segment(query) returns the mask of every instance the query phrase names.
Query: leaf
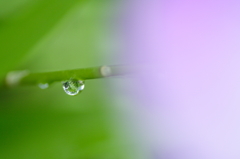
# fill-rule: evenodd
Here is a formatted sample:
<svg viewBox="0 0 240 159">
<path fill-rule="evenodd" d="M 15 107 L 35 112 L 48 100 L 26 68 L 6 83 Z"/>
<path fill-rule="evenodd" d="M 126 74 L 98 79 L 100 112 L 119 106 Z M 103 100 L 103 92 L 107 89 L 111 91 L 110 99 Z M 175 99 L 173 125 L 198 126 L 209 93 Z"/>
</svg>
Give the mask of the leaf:
<svg viewBox="0 0 240 159">
<path fill-rule="evenodd" d="M 47 34 L 72 7 L 80 1 L 84 0 L 40 0 L 36 2 L 26 6 L 1 21 L 0 22 L 0 65 L 1 63 L 0 72 L 0 78 L 2 78 L 7 72 L 15 67 L 24 55 L 30 51 L 37 42 Z"/>
</svg>

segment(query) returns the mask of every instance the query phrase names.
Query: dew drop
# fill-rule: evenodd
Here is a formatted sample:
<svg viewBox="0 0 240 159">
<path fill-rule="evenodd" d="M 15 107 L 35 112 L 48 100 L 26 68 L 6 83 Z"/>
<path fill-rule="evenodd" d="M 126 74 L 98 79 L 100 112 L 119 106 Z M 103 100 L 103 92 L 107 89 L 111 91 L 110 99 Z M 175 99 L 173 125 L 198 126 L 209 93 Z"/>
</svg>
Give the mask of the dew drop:
<svg viewBox="0 0 240 159">
<path fill-rule="evenodd" d="M 69 95 L 73 96 L 78 94 L 79 93 L 84 89 L 85 85 L 84 86 L 84 81 L 77 80 L 75 79 L 71 79 L 67 81 L 64 81 L 63 84 L 63 88 L 65 92 Z"/>
<path fill-rule="evenodd" d="M 37 85 L 42 89 L 46 89 L 50 86 L 49 85 L 48 83 L 41 83 Z"/>
</svg>

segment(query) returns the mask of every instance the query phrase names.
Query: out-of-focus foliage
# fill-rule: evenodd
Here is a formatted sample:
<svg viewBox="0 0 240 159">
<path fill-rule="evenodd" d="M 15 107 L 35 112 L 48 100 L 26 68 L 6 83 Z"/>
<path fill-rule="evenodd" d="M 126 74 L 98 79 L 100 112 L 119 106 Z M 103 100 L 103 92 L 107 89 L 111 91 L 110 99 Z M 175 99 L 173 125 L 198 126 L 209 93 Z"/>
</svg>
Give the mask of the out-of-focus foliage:
<svg viewBox="0 0 240 159">
<path fill-rule="evenodd" d="M 61 19 L 64 14 L 78 2 L 82 0 L 63 0 L 59 1 L 53 0 L 44 0 L 30 1 L 30 0 L 23 3 L 19 2 L 19 6 L 15 6 L 15 10 L 11 10 L 9 7 L 9 10 L 5 9 L 6 11 L 2 13 L 0 21 L 0 41 L 1 45 L 0 49 L 1 55 L 0 53 L 1 64 L 5 67 L 1 67 L 0 76 L 4 73 L 10 69 L 12 69 L 15 64 L 25 54 L 45 35 L 50 31 L 57 22 Z M 11 4 L 18 2 L 13 0 L 7 1 L 1 1 L 2 5 L 1 6 L 3 9 Z"/>
<path fill-rule="evenodd" d="M 85 159 L 135 159 L 134 147 L 126 136 L 122 126 L 118 119 L 118 113 L 115 111 L 113 98 L 110 94 L 107 83 L 103 80 L 93 80 L 91 81 L 86 81 L 86 88 L 81 94 L 75 97 L 66 95 L 62 89 L 61 83 L 54 83 L 49 89 L 43 90 L 33 86 L 8 89 L 0 89 L 0 159 L 6 159 Z M 33 71 L 48 71 L 77 68 L 101 65 L 106 63 L 104 59 L 108 54 L 108 40 L 112 31 L 107 26 L 107 20 L 111 14 L 108 10 L 112 4 L 108 1 L 95 0 L 93 1 L 69 0 L 0 0 L 0 77 L 13 69 L 27 69 Z"/>
</svg>

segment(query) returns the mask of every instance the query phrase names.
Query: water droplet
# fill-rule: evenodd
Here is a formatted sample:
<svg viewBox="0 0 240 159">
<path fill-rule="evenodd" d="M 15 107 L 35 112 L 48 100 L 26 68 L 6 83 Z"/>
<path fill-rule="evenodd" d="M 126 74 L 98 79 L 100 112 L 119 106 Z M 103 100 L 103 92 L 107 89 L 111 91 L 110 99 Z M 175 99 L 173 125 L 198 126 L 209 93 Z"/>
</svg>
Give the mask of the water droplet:
<svg viewBox="0 0 240 159">
<path fill-rule="evenodd" d="M 48 83 L 41 83 L 37 85 L 42 89 L 46 89 L 50 86 L 49 85 Z"/>
<path fill-rule="evenodd" d="M 101 72 L 102 76 L 106 77 L 111 75 L 112 73 L 112 71 L 110 67 L 108 66 L 102 66 L 100 69 L 100 74 Z"/>
<path fill-rule="evenodd" d="M 16 86 L 18 85 L 22 78 L 26 77 L 29 73 L 29 72 L 28 70 L 24 70 L 22 71 L 12 71 L 7 74 L 6 79 L 6 84 L 11 87 Z"/>
<path fill-rule="evenodd" d="M 69 79 L 71 80 L 65 81 L 63 83 L 63 88 L 65 92 L 69 95 L 73 96 L 76 95 L 83 90 L 85 86 L 83 81 L 73 79 Z"/>
</svg>

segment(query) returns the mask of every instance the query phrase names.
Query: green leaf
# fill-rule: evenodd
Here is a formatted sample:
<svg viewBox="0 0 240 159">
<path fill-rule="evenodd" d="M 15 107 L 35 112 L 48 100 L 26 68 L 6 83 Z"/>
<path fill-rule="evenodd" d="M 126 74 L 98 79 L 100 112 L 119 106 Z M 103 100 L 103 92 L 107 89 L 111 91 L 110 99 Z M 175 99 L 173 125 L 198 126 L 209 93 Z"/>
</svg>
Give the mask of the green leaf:
<svg viewBox="0 0 240 159">
<path fill-rule="evenodd" d="M 10 70 L 14 68 L 19 62 L 23 56 L 31 50 L 36 43 L 47 34 L 72 7 L 80 1 L 84 0 L 40 0 L 25 6 L 13 13 L 5 19 L 0 20 L 0 61 L 1 65 L 0 70 L 0 78 Z"/>
</svg>

